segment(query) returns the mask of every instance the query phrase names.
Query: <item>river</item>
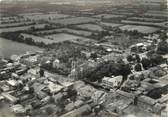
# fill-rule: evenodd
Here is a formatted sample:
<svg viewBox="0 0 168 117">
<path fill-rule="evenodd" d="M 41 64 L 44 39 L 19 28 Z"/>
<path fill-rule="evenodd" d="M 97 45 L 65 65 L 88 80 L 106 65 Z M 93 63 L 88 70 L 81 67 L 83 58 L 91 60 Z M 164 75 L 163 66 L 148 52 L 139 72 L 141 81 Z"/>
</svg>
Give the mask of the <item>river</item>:
<svg viewBox="0 0 168 117">
<path fill-rule="evenodd" d="M 28 51 L 39 51 L 44 50 L 35 46 L 31 46 L 23 43 L 16 42 L 2 38 L 0 36 L 0 57 L 5 58 L 10 58 L 10 56 L 16 54 L 14 55 L 18 55 L 26 53 Z"/>
</svg>

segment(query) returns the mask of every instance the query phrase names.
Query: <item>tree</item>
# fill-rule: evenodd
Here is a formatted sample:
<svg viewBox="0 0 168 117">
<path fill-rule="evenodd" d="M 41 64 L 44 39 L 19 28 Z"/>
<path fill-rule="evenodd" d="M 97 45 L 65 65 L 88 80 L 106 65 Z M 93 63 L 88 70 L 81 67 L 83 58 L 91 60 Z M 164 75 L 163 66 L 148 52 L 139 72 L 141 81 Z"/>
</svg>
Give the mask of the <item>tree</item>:
<svg viewBox="0 0 168 117">
<path fill-rule="evenodd" d="M 94 59 L 95 60 L 96 60 L 97 56 L 98 58 L 97 53 L 91 53 L 91 56 L 90 57 Z"/>
<path fill-rule="evenodd" d="M 142 68 L 140 63 L 137 63 L 134 68 L 136 72 L 137 71 L 142 71 Z"/>
<path fill-rule="evenodd" d="M 32 45 L 36 44 L 35 43 L 33 39 L 31 38 L 25 38 L 25 43 Z"/>
<path fill-rule="evenodd" d="M 161 40 L 163 41 L 159 42 L 157 50 L 158 53 L 163 54 L 167 54 L 168 52 L 168 42 L 165 40 Z"/>
<path fill-rule="evenodd" d="M 148 69 L 151 65 L 151 61 L 147 58 L 142 58 L 141 62 L 144 69 Z"/>
<path fill-rule="evenodd" d="M 44 70 L 40 68 L 39 74 L 40 72 L 40 77 L 43 77 L 44 75 Z"/>
<path fill-rule="evenodd" d="M 47 107 L 46 109 L 46 113 L 49 115 L 51 115 L 54 111 L 55 110 L 51 107 Z"/>
<path fill-rule="evenodd" d="M 139 55 L 137 53 L 135 56 L 138 63 L 142 60 L 141 59 Z"/>
<path fill-rule="evenodd" d="M 165 61 L 164 60 L 164 59 L 161 55 L 157 54 L 152 54 L 150 58 L 152 66 L 155 66 L 160 64 Z"/>
<path fill-rule="evenodd" d="M 128 55 L 127 57 L 127 61 L 130 62 L 134 60 L 132 55 Z"/>
</svg>

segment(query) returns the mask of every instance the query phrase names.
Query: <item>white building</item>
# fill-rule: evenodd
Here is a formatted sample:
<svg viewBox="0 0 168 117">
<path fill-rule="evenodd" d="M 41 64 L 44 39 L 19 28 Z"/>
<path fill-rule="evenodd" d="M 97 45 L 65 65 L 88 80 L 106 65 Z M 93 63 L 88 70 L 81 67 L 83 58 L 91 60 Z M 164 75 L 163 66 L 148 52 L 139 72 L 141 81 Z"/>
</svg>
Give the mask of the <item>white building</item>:
<svg viewBox="0 0 168 117">
<path fill-rule="evenodd" d="M 118 76 L 114 77 L 110 78 L 112 77 L 104 77 L 102 80 L 103 85 L 107 86 L 108 87 L 114 88 L 118 87 L 121 83 L 123 79 L 123 77 L 121 76 Z"/>
</svg>

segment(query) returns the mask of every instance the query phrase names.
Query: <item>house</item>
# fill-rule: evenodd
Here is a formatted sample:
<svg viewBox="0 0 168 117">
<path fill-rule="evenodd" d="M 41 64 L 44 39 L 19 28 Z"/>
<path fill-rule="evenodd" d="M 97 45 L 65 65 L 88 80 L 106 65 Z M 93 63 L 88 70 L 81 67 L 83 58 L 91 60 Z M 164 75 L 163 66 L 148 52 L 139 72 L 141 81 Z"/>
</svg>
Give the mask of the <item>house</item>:
<svg viewBox="0 0 168 117">
<path fill-rule="evenodd" d="M 91 56 L 91 52 L 85 51 L 84 50 L 80 52 L 86 56 L 86 58 L 89 58 Z"/>
<path fill-rule="evenodd" d="M 152 112 L 153 110 L 154 105 L 157 103 L 156 100 L 146 96 L 139 96 L 137 100 L 137 106 L 146 111 L 148 111 Z"/>
<path fill-rule="evenodd" d="M 84 113 L 90 112 L 91 111 L 91 107 L 87 104 L 85 105 L 84 105 L 77 109 L 74 109 L 74 110 L 67 113 L 59 117 L 78 117 L 82 115 Z"/>
<path fill-rule="evenodd" d="M 7 99 L 9 101 L 13 103 L 16 103 L 18 100 L 19 99 L 13 96 L 8 93 L 2 93 L 1 95 Z"/>
<path fill-rule="evenodd" d="M 8 80 L 7 82 L 10 86 L 15 87 L 19 84 L 19 82 L 15 80 Z"/>
<path fill-rule="evenodd" d="M 75 107 L 74 103 L 72 102 L 70 103 L 65 106 L 65 110 L 68 112 L 74 109 Z"/>
<path fill-rule="evenodd" d="M 48 87 L 50 91 L 50 93 L 56 93 L 63 89 L 63 86 L 56 84 L 52 83 L 54 82 L 49 82 Z"/>
<path fill-rule="evenodd" d="M 12 73 L 11 76 L 16 79 L 19 79 L 19 75 L 15 73 Z"/>
<path fill-rule="evenodd" d="M 134 52 L 140 52 L 141 53 L 146 51 L 147 50 L 147 46 L 151 45 L 148 43 L 138 43 L 134 45 L 131 45 L 130 48 L 133 53 Z"/>
<path fill-rule="evenodd" d="M 27 68 L 22 68 L 24 69 L 17 70 L 15 73 L 19 75 L 22 75 L 27 72 Z"/>
<path fill-rule="evenodd" d="M 53 68 L 59 68 L 60 66 L 60 60 L 59 59 L 55 59 L 52 64 Z"/>
<path fill-rule="evenodd" d="M 16 114 L 21 116 L 22 115 L 23 116 L 26 112 L 26 111 L 22 105 L 18 104 L 17 105 L 13 105 L 11 108 L 12 111 Z"/>
<path fill-rule="evenodd" d="M 106 93 L 103 91 L 95 91 L 91 97 L 91 98 L 95 104 L 103 104 L 101 103 L 105 102 Z"/>
<path fill-rule="evenodd" d="M 163 58 L 167 60 L 168 60 L 168 54 L 164 54 L 166 55 L 162 55 Z"/>
<path fill-rule="evenodd" d="M 167 106 L 163 111 L 162 109 L 161 116 L 162 117 L 168 117 L 168 104 L 165 106 Z"/>
<path fill-rule="evenodd" d="M 114 102 L 107 105 L 107 111 L 111 113 L 116 113 L 120 115 L 122 115 L 123 114 L 125 109 L 129 107 L 129 105 L 133 102 L 130 100 L 120 99 L 118 100 L 117 100 Z M 116 117 L 118 117 L 117 115 Z"/>
<path fill-rule="evenodd" d="M 10 90 L 10 87 L 9 86 L 5 84 L 1 84 L 0 91 L 1 89 L 4 93 L 5 92 Z"/>
<path fill-rule="evenodd" d="M 17 61 L 20 60 L 20 57 L 16 55 L 13 55 L 9 58 L 13 61 Z"/>
<path fill-rule="evenodd" d="M 133 102 L 135 97 L 135 95 L 121 90 L 117 90 L 116 93 L 119 94 L 119 95 L 122 99 L 129 100 Z"/>
<path fill-rule="evenodd" d="M 114 77 L 110 78 L 112 77 L 105 77 L 102 79 L 102 83 L 103 85 L 108 87 L 113 88 L 119 87 L 123 79 L 123 77 L 121 76 L 118 76 Z"/>
<path fill-rule="evenodd" d="M 28 56 L 27 58 L 25 57 L 20 60 L 20 62 L 26 65 L 31 66 L 37 65 L 39 61 L 38 58 L 39 60 L 40 55 L 37 54 L 37 55 Z"/>
<path fill-rule="evenodd" d="M 38 68 L 33 68 L 35 69 L 30 69 L 26 72 L 28 73 L 32 75 L 32 76 L 39 77 L 40 76 L 39 73 L 40 69 Z"/>
</svg>

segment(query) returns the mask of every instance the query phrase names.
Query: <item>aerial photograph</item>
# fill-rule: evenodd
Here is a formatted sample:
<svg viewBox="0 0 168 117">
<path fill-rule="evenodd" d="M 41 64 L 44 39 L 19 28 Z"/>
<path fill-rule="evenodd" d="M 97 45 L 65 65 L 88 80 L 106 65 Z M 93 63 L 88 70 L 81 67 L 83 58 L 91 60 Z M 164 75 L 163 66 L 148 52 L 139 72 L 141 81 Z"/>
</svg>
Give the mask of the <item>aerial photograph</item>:
<svg viewBox="0 0 168 117">
<path fill-rule="evenodd" d="M 168 0 L 0 0 L 0 117 L 168 117 Z"/>
</svg>

